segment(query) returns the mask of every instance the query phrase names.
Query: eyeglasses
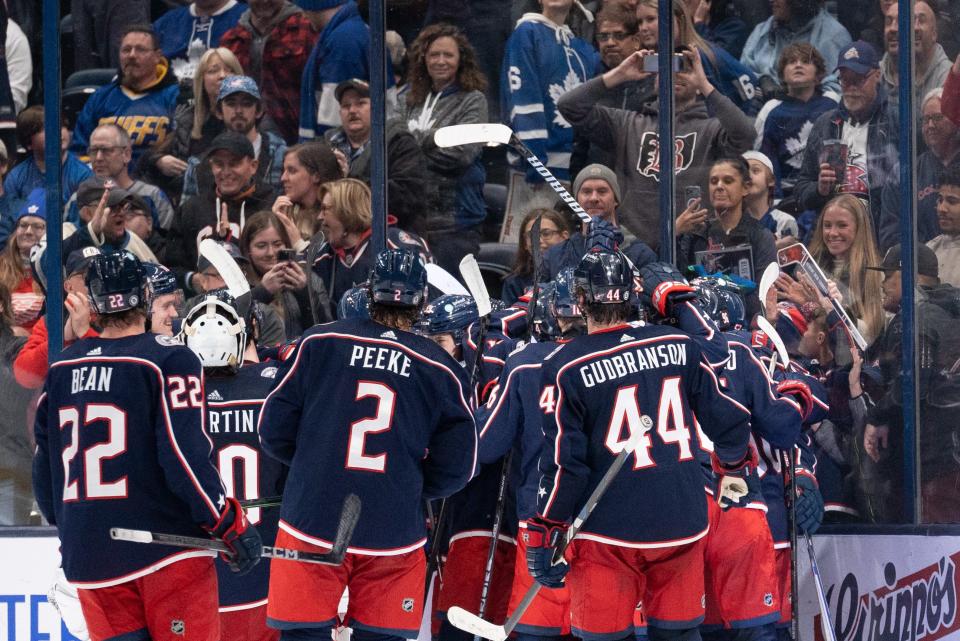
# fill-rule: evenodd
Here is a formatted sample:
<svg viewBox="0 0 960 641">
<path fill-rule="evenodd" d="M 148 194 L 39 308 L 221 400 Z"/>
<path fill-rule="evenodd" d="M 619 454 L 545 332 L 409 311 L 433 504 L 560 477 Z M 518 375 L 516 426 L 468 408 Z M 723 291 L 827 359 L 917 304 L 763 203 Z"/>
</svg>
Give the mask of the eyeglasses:
<svg viewBox="0 0 960 641">
<path fill-rule="evenodd" d="M 839 79 L 840 85 L 854 88 L 863 86 L 866 81 L 872 77 L 875 71 L 871 71 L 864 75 L 854 73 L 844 74 L 840 74 Z"/>
<path fill-rule="evenodd" d="M 610 40 L 622 41 L 634 34 L 623 32 L 598 32 L 595 37 L 598 43 L 601 43 Z"/>
<path fill-rule="evenodd" d="M 929 124 L 933 124 L 935 125 L 941 123 L 946 117 L 942 114 L 932 114 L 921 117 L 921 123 L 924 125 Z"/>
<path fill-rule="evenodd" d="M 552 229 L 541 229 L 539 234 L 540 240 L 547 241 L 561 234 L 560 230 Z"/>
<path fill-rule="evenodd" d="M 46 227 L 46 223 L 40 222 L 36 223 L 32 223 L 25 221 L 18 223 L 18 228 L 23 231 L 32 230 L 37 232 L 41 232 L 45 231 Z"/>
<path fill-rule="evenodd" d="M 103 146 L 101 147 L 89 147 L 87 151 L 90 157 L 95 157 L 100 154 L 108 155 L 112 153 L 117 150 L 126 148 L 122 146 Z"/>
</svg>

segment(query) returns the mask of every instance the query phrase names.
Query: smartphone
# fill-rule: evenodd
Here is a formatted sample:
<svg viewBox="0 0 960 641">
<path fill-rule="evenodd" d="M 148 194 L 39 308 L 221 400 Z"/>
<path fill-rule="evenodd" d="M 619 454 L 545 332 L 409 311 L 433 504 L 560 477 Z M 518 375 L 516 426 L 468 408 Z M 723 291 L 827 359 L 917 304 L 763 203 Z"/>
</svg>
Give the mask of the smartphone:
<svg viewBox="0 0 960 641">
<path fill-rule="evenodd" d="M 659 73 L 659 55 L 655 53 L 643 57 L 643 71 L 653 73 Z M 677 72 L 682 70 L 684 60 L 684 56 L 681 54 L 673 54 L 673 71 Z"/>
<path fill-rule="evenodd" d="M 690 208 L 693 201 L 701 198 L 702 197 L 700 185 L 695 185 L 684 187 L 684 200 L 686 204 L 686 208 Z M 701 205 L 702 207 L 702 200 Z"/>
<path fill-rule="evenodd" d="M 798 280 L 798 275 L 797 271 L 804 256 L 802 245 L 796 244 L 779 250 L 777 256 L 781 272 L 785 273 L 796 280 Z"/>
<path fill-rule="evenodd" d="M 833 170 L 836 176 L 838 186 L 844 183 L 849 151 L 849 147 L 839 139 L 829 139 L 823 141 L 823 145 L 820 152 L 819 160 L 821 164 L 829 164 Z"/>
<path fill-rule="evenodd" d="M 294 262 L 296 257 L 296 250 L 288 248 L 284 248 L 279 250 L 278 251 L 277 258 L 278 262 Z"/>
</svg>

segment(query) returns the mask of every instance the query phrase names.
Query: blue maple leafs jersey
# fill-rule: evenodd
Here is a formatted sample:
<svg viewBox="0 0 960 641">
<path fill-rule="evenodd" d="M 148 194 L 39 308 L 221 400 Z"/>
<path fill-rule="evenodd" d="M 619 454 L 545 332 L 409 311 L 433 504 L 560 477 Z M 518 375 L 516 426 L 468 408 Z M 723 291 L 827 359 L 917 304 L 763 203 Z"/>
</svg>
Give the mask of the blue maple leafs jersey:
<svg viewBox="0 0 960 641">
<path fill-rule="evenodd" d="M 278 375 L 279 383 L 266 400 L 260 419 L 260 435 L 265 451 L 290 466 L 281 509 L 280 528 L 301 540 L 328 547 L 334 536 L 344 497 L 353 492 L 362 500 L 362 512 L 349 551 L 360 554 L 401 554 L 422 546 L 425 540 L 424 498 L 446 497 L 464 487 L 473 474 L 476 461 L 476 429 L 468 400 L 466 375 L 461 366 L 431 340 L 368 320 L 350 319 L 317 326 L 306 333 Z"/>
<path fill-rule="evenodd" d="M 545 445 L 540 460 L 539 514 L 548 519 L 570 521 L 618 454 L 630 443 L 638 443 L 635 451 L 586 522 L 580 537 L 615 545 L 636 547 L 680 545 L 702 537 L 708 528 L 702 471 L 696 457 L 695 413 L 721 461 L 733 463 L 743 459 L 749 438 L 749 415 L 744 408 L 720 391 L 716 376 L 691 337 L 665 327 L 645 325 L 625 325 L 575 338 L 548 357 L 543 366 L 540 395 Z"/>
<path fill-rule="evenodd" d="M 140 529 L 192 536 L 208 536 L 203 528 L 213 529 L 225 505 L 224 488 L 211 460 L 211 443 L 204 431 L 204 380 L 200 362 L 193 352 L 168 337 L 147 333 L 118 339 L 86 338 L 65 349 L 50 367 L 37 410 L 34 428 L 37 446 L 34 462 L 34 491 L 44 517 L 57 526 L 61 541 L 64 571 L 68 580 L 82 588 L 104 587 L 132 580 L 182 558 L 214 554 L 210 552 L 111 540 L 109 533 L 111 527 Z"/>
<path fill-rule="evenodd" d="M 262 406 L 276 379 L 277 362 L 244 365 L 235 375 L 209 376 L 206 381 L 207 417 L 206 430 L 213 443 L 213 461 L 219 471 L 228 495 L 244 500 L 280 495 L 286 471 L 280 462 L 262 452 L 257 427 Z M 218 557 L 216 562 L 218 577 L 219 601 L 221 608 L 239 609 L 264 605 L 267 597 L 270 560 L 265 558 L 247 574 L 240 576 L 230 570 L 229 565 Z M 249 521 L 256 526 L 265 545 L 272 545 L 276 538 L 279 516 L 279 507 L 248 509 L 246 513 Z"/>
</svg>

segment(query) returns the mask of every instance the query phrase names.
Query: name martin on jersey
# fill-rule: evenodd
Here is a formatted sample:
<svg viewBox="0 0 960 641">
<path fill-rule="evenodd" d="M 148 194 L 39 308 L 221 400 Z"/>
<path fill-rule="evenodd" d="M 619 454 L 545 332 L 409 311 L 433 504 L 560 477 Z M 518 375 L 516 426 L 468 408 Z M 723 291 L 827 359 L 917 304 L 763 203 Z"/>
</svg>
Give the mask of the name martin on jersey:
<svg viewBox="0 0 960 641">
<path fill-rule="evenodd" d="M 71 369 L 71 393 L 77 393 L 83 391 L 88 391 L 109 392 L 113 371 L 113 367 L 95 366 L 82 366 Z"/>
<path fill-rule="evenodd" d="M 255 433 L 255 422 L 254 409 L 217 409 L 208 405 L 209 410 L 208 417 L 208 433 Z"/>
<path fill-rule="evenodd" d="M 617 379 L 649 369 L 671 365 L 685 365 L 687 361 L 686 346 L 678 344 L 661 344 L 652 346 L 640 347 L 593 361 L 579 368 L 580 374 L 584 384 L 588 388 L 607 381 Z"/>
<path fill-rule="evenodd" d="M 405 377 L 410 377 L 411 359 L 400 351 L 384 347 L 377 347 L 353 345 L 349 365 L 355 367 L 371 368 L 383 370 Z"/>
</svg>

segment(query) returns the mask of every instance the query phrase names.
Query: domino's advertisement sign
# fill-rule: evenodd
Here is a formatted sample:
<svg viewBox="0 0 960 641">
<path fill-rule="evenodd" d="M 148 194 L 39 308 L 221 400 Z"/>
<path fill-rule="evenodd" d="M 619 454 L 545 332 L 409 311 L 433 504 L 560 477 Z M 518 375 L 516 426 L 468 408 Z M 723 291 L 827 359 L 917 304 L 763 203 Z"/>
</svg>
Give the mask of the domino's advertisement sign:
<svg viewBox="0 0 960 641">
<path fill-rule="evenodd" d="M 76 641 L 77 637 L 73 636 L 62 622 L 58 612 L 49 601 L 49 594 L 56 577 L 60 556 L 58 548 L 59 542 L 57 536 L 37 537 L 4 537 L 0 529 L 0 607 L 0 641 Z"/>
<path fill-rule="evenodd" d="M 960 590 L 960 536 L 841 536 L 827 535 L 815 537 L 816 560 L 819 567 L 830 615 L 829 622 L 838 641 L 915 641 L 960 640 L 960 617 L 958 613 L 958 594 Z M 801 637 L 804 641 L 826 641 L 815 585 L 806 548 L 801 541 L 798 566 L 800 573 L 799 581 Z"/>
</svg>

